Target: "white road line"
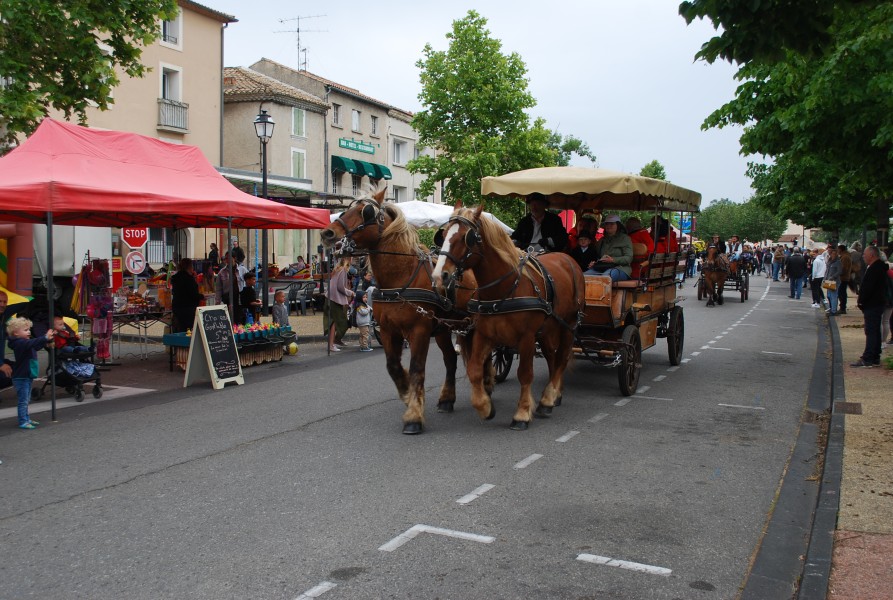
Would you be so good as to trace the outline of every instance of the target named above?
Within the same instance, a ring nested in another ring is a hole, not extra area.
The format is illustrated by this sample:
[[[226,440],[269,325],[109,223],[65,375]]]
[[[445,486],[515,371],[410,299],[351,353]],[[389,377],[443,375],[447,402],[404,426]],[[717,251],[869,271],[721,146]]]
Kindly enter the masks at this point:
[[[614,403],[615,406],[619,406],[620,407],[624,406],[630,402],[630,398],[628,397],[620,400]]]
[[[533,454],[519,462],[515,464],[513,468],[518,470],[525,468],[534,462],[538,460],[544,456],[540,454]]]
[[[674,366],[667,368],[667,372],[675,372],[675,371],[679,370],[680,367],[678,366]]]
[[[608,566],[611,566],[643,573],[664,576],[668,576],[672,573],[671,569],[639,563],[610,558],[602,556],[587,554],[581,554],[576,557],[577,560]]]
[[[328,581],[324,581],[313,588],[303,593],[294,600],[305,600],[318,597],[336,587],[337,587],[337,584]]]
[[[655,382],[659,382],[665,379],[666,379],[666,375],[659,375],[653,378],[654,383]]]
[[[686,363],[690,362],[691,359],[689,358],[688,358],[681,359],[680,363]]]
[[[494,537],[444,529],[420,524],[416,524],[405,532],[397,536],[385,544],[378,548],[380,551],[391,552],[413,539],[421,533],[427,533],[482,543],[491,543],[496,540]]]
[[[571,431],[566,434],[555,440],[556,442],[563,443],[568,441],[572,438],[580,433],[579,431]]]
[[[719,335],[714,338],[714,339],[718,340],[723,338],[725,336],[723,335]]]
[[[715,342],[715,340],[712,340],[707,342],[708,346],[710,344],[714,344]]]
[[[673,399],[669,398],[658,397],[654,397],[638,395],[635,395],[631,398],[640,399],[654,400],[669,401],[673,401]]]
[[[592,423],[596,423],[602,420],[608,416],[608,413],[598,413],[593,417],[588,420],[588,422]]]
[[[725,351],[729,351],[733,350],[731,348],[717,347],[709,347],[706,349],[717,350]]]
[[[766,351],[762,351],[760,352],[765,354],[780,355],[785,355],[789,356],[793,354],[792,353],[782,352]]]
[[[470,493],[455,501],[460,504],[466,505],[478,498],[485,493],[491,489],[492,489],[496,486],[492,484],[483,484],[474,490]]]
[[[638,388],[638,392],[640,393],[644,393],[650,390],[650,386],[642,386]]]
[[[699,350],[698,352],[692,352],[691,355],[694,356],[698,356],[700,354]]]
[[[765,407],[739,405],[719,403],[718,406],[746,409],[759,410],[765,410]]]
[[[745,326],[758,326],[757,324],[743,323],[740,325]]]

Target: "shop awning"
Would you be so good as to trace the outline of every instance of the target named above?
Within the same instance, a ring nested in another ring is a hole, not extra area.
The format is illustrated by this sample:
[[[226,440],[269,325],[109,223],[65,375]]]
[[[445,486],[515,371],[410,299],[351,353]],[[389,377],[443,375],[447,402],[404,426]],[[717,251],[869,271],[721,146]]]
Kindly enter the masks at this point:
[[[373,164],[373,165],[377,172],[377,177],[375,178],[388,180],[392,179],[392,174],[388,167],[380,164]]]
[[[355,175],[358,174],[358,168],[353,160],[344,157],[333,155],[331,158],[332,172],[347,172]]]
[[[358,170],[357,174],[361,176],[364,175],[368,176],[371,179],[375,179],[379,178],[378,174],[373,164],[369,163],[365,161],[354,159],[353,161],[357,166]]]

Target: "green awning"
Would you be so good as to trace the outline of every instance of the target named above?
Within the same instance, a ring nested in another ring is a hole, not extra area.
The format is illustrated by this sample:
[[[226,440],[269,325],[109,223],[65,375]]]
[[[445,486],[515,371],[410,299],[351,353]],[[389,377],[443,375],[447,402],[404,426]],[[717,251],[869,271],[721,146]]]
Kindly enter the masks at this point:
[[[332,172],[347,172],[355,175],[359,173],[359,171],[355,161],[344,157],[333,155],[331,158]]]
[[[377,179],[383,179],[388,180],[392,179],[392,174],[388,167],[380,164],[373,164],[377,172]]]
[[[371,179],[377,179],[378,175],[376,169],[372,164],[365,161],[354,159],[353,161],[357,166],[358,170],[357,174],[361,176],[364,175],[368,176]]]

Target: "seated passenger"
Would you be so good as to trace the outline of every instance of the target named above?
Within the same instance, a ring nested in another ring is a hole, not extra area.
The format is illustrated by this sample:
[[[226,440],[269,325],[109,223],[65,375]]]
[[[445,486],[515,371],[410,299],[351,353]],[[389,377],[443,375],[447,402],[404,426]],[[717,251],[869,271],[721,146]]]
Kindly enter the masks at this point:
[[[568,233],[568,245],[567,249],[571,250],[577,247],[577,239],[580,232],[587,231],[590,237],[590,242],[594,242],[598,239],[597,235],[598,227],[598,217],[594,210],[590,209],[584,209],[581,213],[574,228]]]
[[[581,230],[577,235],[577,244],[575,248],[570,251],[570,255],[579,265],[584,272],[595,266],[597,261],[597,254],[595,249],[591,244],[592,241],[590,232],[586,230]]]
[[[629,236],[624,232],[618,215],[609,215],[603,222],[604,235],[597,245],[597,252],[599,259],[594,267],[585,272],[585,274],[609,275],[613,281],[620,281],[629,280],[631,273],[631,264],[633,255],[632,242]]]
[[[668,220],[656,214],[652,221],[651,232],[652,237],[656,240],[654,252],[658,253],[679,252],[679,246],[677,236],[670,224]]]
[[[634,256],[634,260],[631,266],[631,276],[634,280],[640,278],[641,261],[646,260],[654,251],[654,241],[648,231],[644,229],[639,218],[633,216],[627,219],[625,224],[627,232],[633,244],[643,244],[646,248],[645,256]]]
[[[540,193],[532,193],[527,198],[527,205],[530,212],[521,218],[511,237],[519,248],[526,249],[531,246],[537,249],[552,251],[562,251],[567,244],[568,235],[559,215],[547,211],[548,203],[546,196]]]

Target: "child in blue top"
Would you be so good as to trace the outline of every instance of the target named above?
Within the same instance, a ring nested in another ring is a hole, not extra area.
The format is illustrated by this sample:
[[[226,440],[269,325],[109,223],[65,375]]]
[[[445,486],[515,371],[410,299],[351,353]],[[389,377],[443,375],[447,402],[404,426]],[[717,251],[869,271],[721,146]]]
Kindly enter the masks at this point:
[[[6,330],[9,338],[8,346],[13,350],[15,357],[15,364],[11,378],[13,385],[17,392],[18,404],[18,427],[27,430],[34,429],[39,423],[30,419],[28,409],[33,381],[39,374],[37,350],[44,348],[54,337],[54,330],[50,329],[43,338],[30,339],[32,322],[26,318],[16,317],[8,321]]]
[[[355,319],[357,328],[359,329],[360,337],[360,351],[365,352],[373,351],[370,342],[371,309],[367,304],[368,293],[364,291],[358,291],[355,297],[355,305],[354,309],[356,313]]]

